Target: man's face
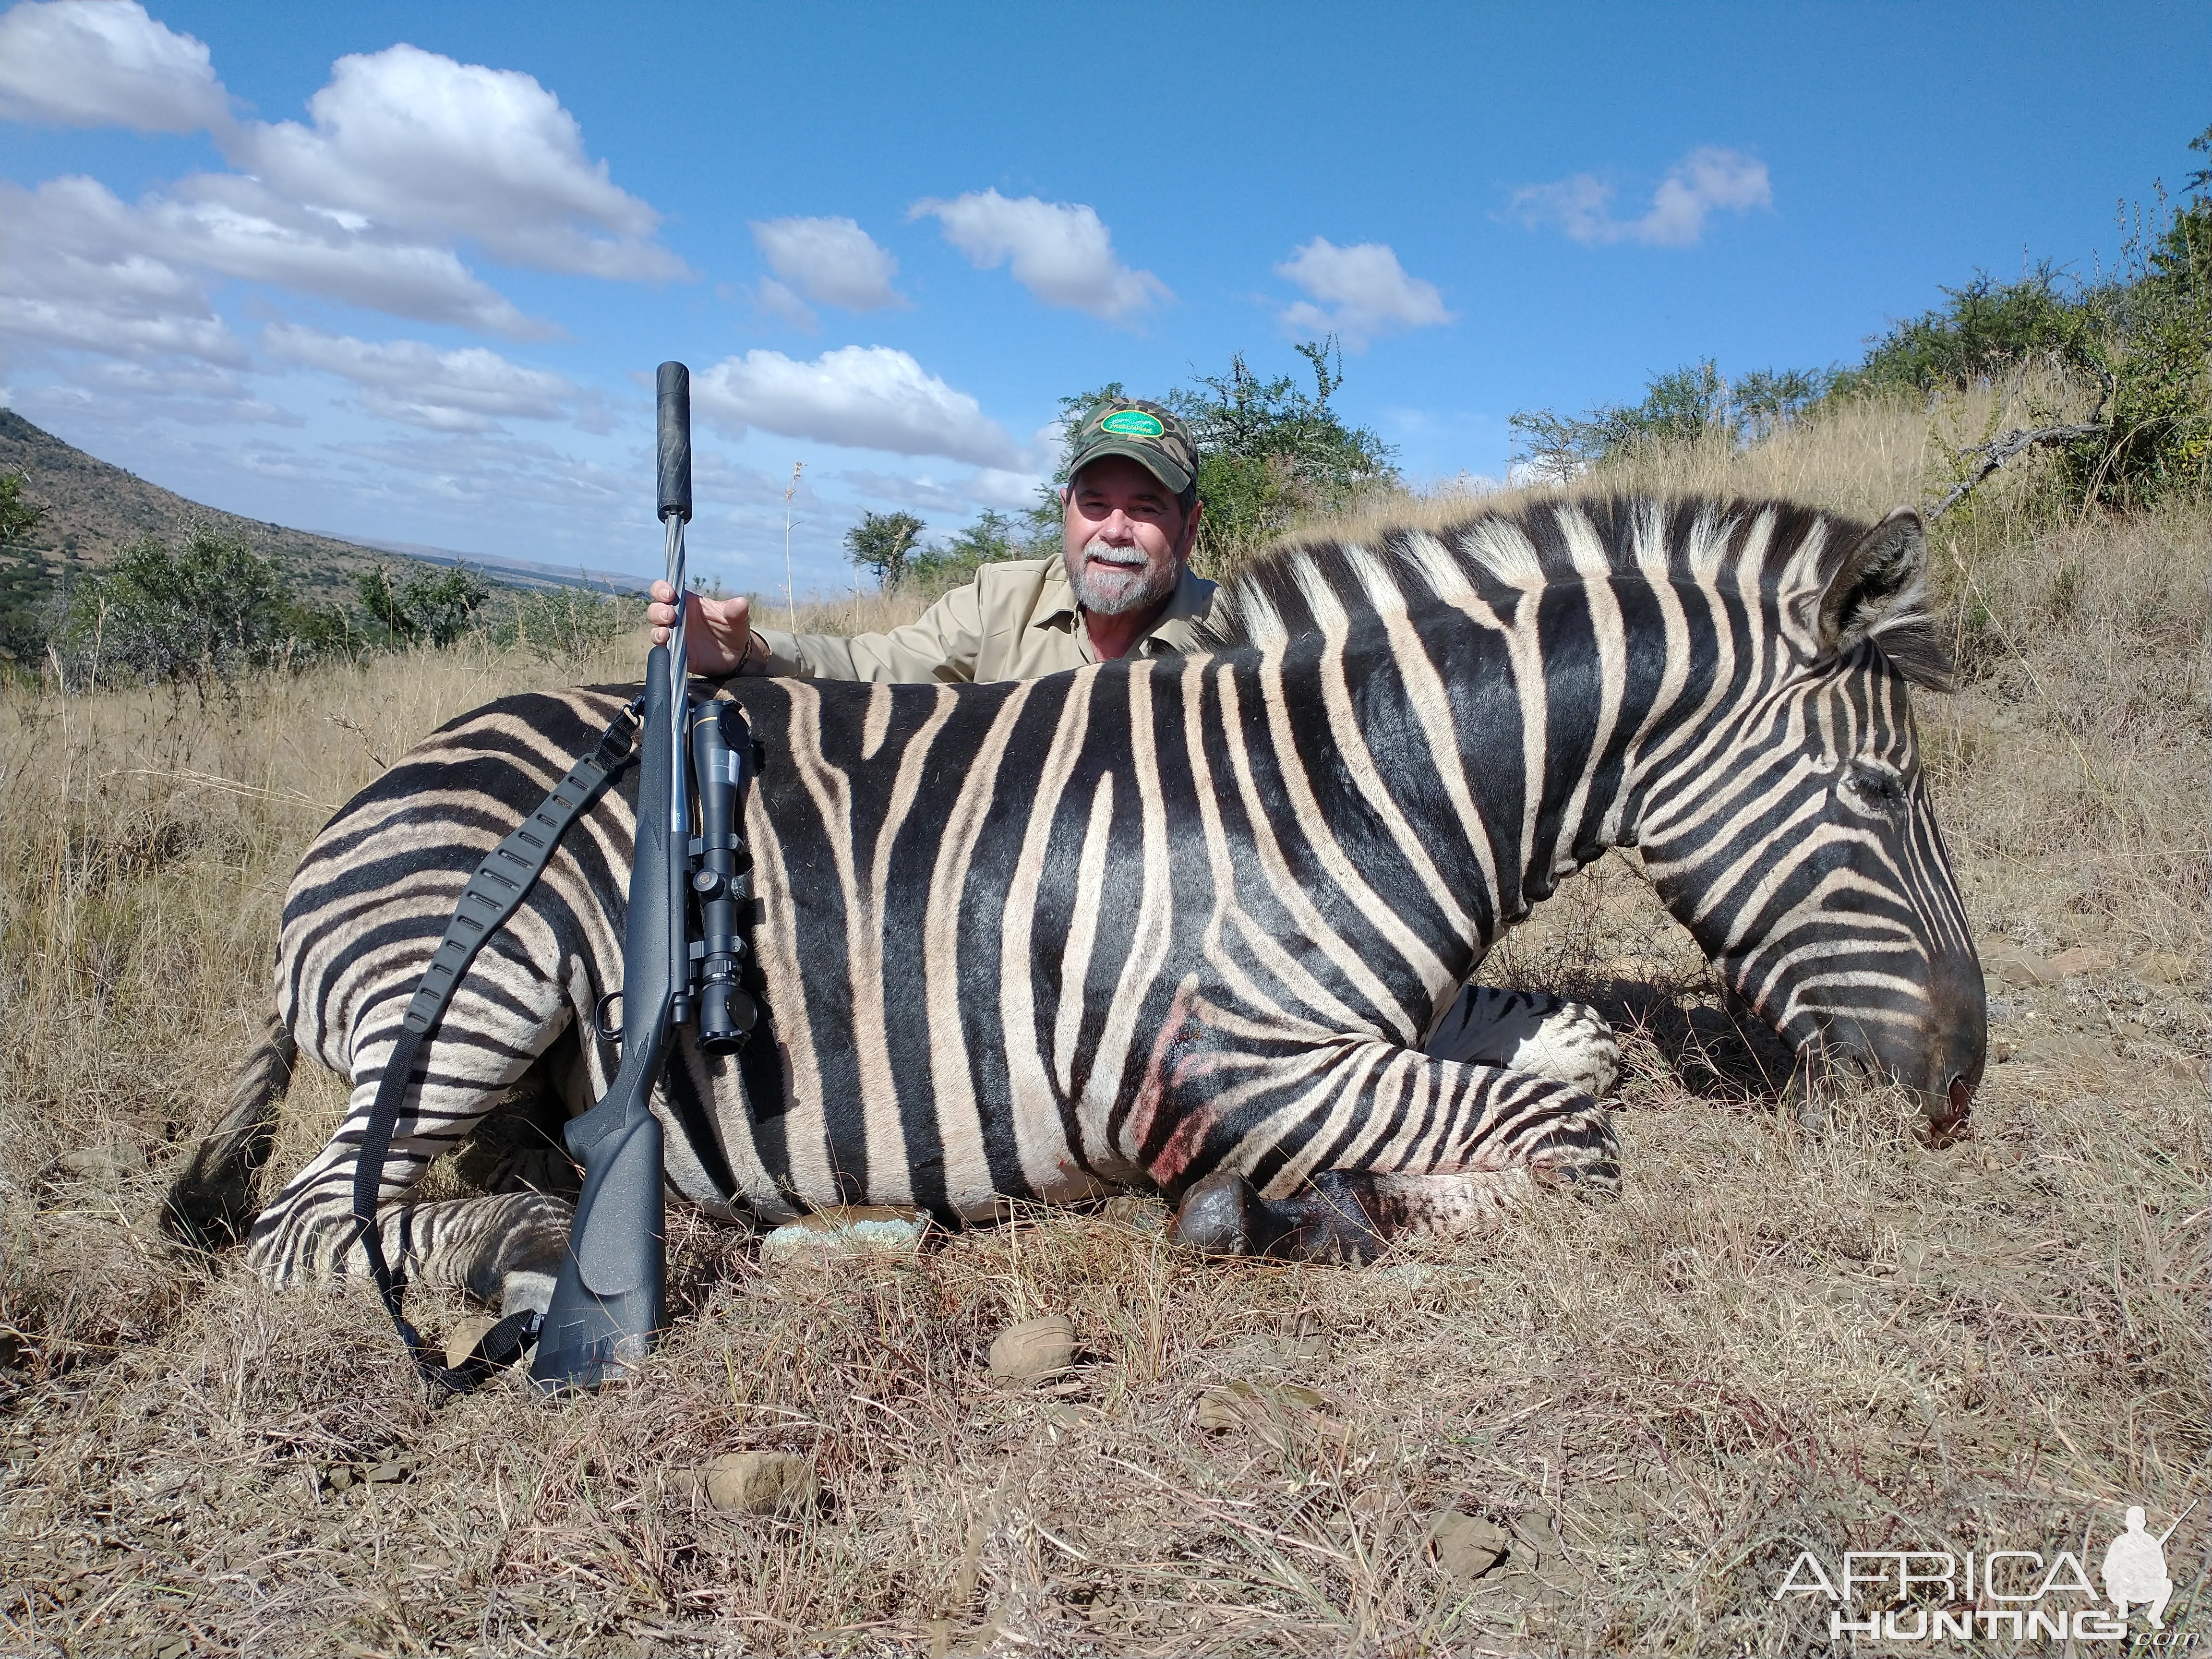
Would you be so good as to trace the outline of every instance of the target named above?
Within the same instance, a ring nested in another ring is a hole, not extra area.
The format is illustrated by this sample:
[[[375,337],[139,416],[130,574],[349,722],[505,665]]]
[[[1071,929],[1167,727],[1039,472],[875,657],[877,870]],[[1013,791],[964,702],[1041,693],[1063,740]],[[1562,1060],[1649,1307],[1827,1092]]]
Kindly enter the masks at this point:
[[[1174,592],[1198,517],[1194,510],[1187,520],[1174,494],[1144,466],[1123,456],[1105,456],[1084,467],[1065,493],[1063,544],[1067,574],[1079,604],[1086,611],[1108,617],[1140,611],[1164,602]]]

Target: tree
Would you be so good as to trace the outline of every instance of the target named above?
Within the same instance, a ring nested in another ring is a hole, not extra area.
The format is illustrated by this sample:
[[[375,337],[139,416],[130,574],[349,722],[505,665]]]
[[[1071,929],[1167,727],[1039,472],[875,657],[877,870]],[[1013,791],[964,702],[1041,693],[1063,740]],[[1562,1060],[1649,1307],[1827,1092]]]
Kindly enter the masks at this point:
[[[1310,367],[1315,384],[1309,392],[1288,374],[1262,381],[1240,354],[1232,355],[1227,371],[1170,391],[1162,401],[1189,426],[1199,456],[1197,486],[1205,507],[1195,562],[1218,574],[1252,547],[1286,529],[1299,515],[1340,509],[1363,490],[1395,482],[1395,451],[1370,429],[1347,425],[1329,403],[1344,381],[1334,337],[1294,348]],[[1060,399],[1065,436],[1054,485],[1066,484],[1079,428],[1097,410],[1128,396],[1119,381]],[[1032,542],[1056,536],[1061,518],[1057,489],[1048,489],[1028,515]]]
[[[204,698],[210,683],[228,683],[242,672],[266,666],[285,654],[295,638],[291,597],[276,562],[203,526],[191,530],[182,547],[173,550],[149,538],[119,556],[107,569],[79,583],[71,598],[64,634],[73,665],[90,678],[116,671],[156,682],[193,684]]]
[[[410,564],[396,580],[390,568],[380,564],[354,578],[359,601],[369,617],[371,637],[389,648],[416,644],[444,648],[462,638],[490,597],[490,588],[465,565],[441,572],[420,564]]]
[[[988,509],[942,546],[924,549],[910,561],[909,571],[914,579],[941,589],[969,579],[982,564],[1022,556],[1026,550],[1017,535],[1014,520],[1003,512]]]
[[[23,498],[24,475],[18,473],[0,477],[0,549],[23,539],[46,517],[46,507]]]
[[[874,571],[885,592],[896,588],[907,578],[908,561],[925,527],[923,520],[907,512],[883,514],[866,513],[859,523],[847,532],[843,543],[854,564]]]
[[[1329,404],[1343,383],[1340,354],[1331,367],[1335,339],[1296,345],[1314,374],[1314,389],[1308,393],[1288,374],[1263,381],[1251,372],[1241,353],[1232,356],[1226,374],[1200,377],[1194,386],[1172,391],[1165,401],[1189,426],[1200,455],[1198,487],[1206,507],[1199,548],[1201,562],[1220,571],[1257,544],[1279,534],[1301,515],[1340,510],[1363,491],[1397,481],[1394,449],[1370,429],[1347,425]]]

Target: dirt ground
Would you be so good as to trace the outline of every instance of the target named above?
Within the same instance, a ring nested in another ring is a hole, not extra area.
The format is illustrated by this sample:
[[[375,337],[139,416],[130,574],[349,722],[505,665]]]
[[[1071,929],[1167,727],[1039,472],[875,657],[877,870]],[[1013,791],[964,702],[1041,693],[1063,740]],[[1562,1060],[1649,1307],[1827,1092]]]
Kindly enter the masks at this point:
[[[1625,1032],[1623,1196],[1529,1209],[1492,1238],[1354,1270],[1210,1263],[1169,1249],[1156,1201],[1036,1213],[892,1254],[765,1267],[745,1236],[679,1223],[675,1329],[635,1388],[553,1406],[507,1384],[432,1409],[364,1288],[277,1295],[165,1243],[150,1223],[177,1142],[210,1121],[258,1014],[284,878],[320,818],[434,721],[509,687],[581,675],[462,653],[254,686],[204,708],[155,692],[6,696],[4,1181],[0,1634],[18,1652],[1780,1653],[1829,1650],[1826,1601],[1773,1594],[1802,1551],[2014,1548],[2098,1557],[2131,1503],[2147,1506],[2178,1588],[2162,1638],[2135,1626],[2132,1654],[2206,1646],[2212,1519],[2207,859],[2209,532],[2199,508],[2124,526],[2037,524],[1995,510],[1937,542],[1969,674],[1959,696],[1920,700],[1921,735],[1990,978],[1993,1061],[1967,1137],[1933,1146],[1896,1099],[1867,1091],[1800,1112],[1776,1099],[1771,1046],[1736,1030],[1697,955],[1620,854],[1578,878],[1494,959],[1486,978],[1590,995]],[[787,1515],[717,1510],[688,1477],[710,1457],[782,1450],[811,1461],[821,1501]],[[988,1345],[1007,1323],[1054,1312],[1073,1322],[1076,1364],[1040,1384],[994,1377]],[[343,1101],[334,1080],[301,1074],[274,1176],[320,1141]],[[1825,494],[1849,506],[1892,483],[1859,459]],[[415,1297],[432,1326],[465,1312]]]

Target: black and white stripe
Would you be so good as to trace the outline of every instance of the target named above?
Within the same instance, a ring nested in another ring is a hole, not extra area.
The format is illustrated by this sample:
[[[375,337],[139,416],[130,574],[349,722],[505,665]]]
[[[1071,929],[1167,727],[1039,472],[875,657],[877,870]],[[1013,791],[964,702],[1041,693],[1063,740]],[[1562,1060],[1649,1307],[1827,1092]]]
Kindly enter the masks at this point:
[[[1095,667],[1030,683],[962,687],[743,681],[732,687],[769,759],[744,806],[762,911],[752,937],[763,1027],[740,1055],[713,1060],[680,1044],[665,1091],[672,1185],[714,1213],[773,1219],[841,1201],[915,1204],[949,1221],[990,1217],[1006,1197],[1066,1200],[1141,1182],[1182,1201],[1194,1242],[1357,1253],[1398,1230],[1471,1226],[1535,1186],[1617,1178],[1595,1045],[1547,1062],[1519,1006],[1455,999],[1498,934],[1608,845],[1640,844],[1657,889],[1747,1000],[1792,1041],[1896,1076],[1945,1117],[1963,1110],[1981,1069],[1980,977],[1920,773],[1905,684],[1941,672],[1918,592],[1925,545],[1910,514],[1871,529],[1778,504],[1626,501],[1480,515],[1448,528],[1287,547],[1222,590],[1209,653]],[[301,1046],[356,1081],[348,1122],[253,1226],[252,1259],[272,1279],[341,1264],[354,1146],[404,1006],[467,872],[594,738],[626,690],[507,698],[445,726],[338,814],[303,860],[287,905],[278,963],[279,1016]],[[530,901],[481,957],[433,1044],[385,1172],[392,1200],[568,1030],[585,1031],[562,1080],[577,1102],[605,1089],[615,1056],[587,1033],[593,1005],[617,983],[635,781],[580,818]],[[566,1242],[562,1206],[526,1196],[386,1207],[387,1249],[429,1276],[487,1288],[542,1269]]]

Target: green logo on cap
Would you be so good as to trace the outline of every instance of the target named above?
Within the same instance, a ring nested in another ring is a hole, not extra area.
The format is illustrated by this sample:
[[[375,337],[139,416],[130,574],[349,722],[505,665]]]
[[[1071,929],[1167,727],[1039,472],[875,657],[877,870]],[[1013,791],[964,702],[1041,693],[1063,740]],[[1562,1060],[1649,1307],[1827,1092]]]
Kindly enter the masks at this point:
[[[1101,431],[1127,436],[1154,438],[1163,435],[1164,428],[1161,421],[1149,413],[1134,410],[1122,410],[1107,416],[1100,423]]]

